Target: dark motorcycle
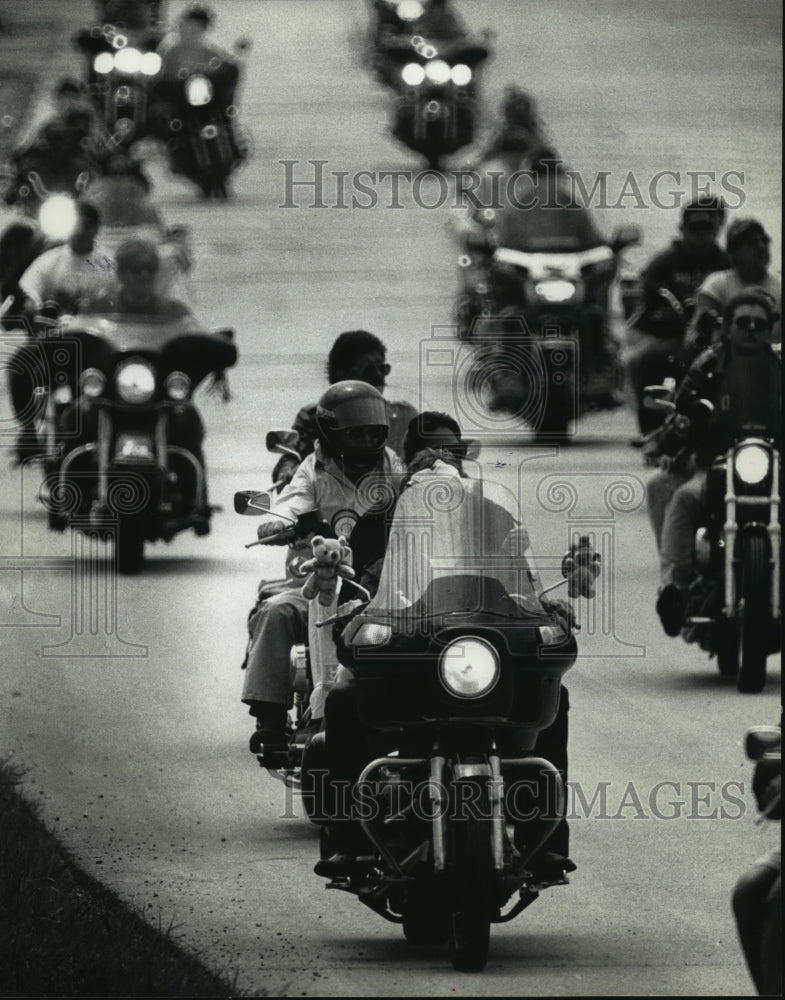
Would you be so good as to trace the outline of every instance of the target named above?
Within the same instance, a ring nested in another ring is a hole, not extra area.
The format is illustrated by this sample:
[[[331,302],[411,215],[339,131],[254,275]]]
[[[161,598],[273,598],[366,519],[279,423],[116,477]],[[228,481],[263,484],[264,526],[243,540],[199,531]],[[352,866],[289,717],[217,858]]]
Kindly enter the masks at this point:
[[[228,195],[227,181],[247,157],[247,145],[237,126],[238,109],[235,103],[235,93],[239,78],[239,65],[214,56],[203,69],[191,70],[187,68],[175,78],[163,73],[156,81],[155,90],[160,110],[159,136],[165,141],[171,170],[195,183],[206,198],[226,199]]]
[[[738,691],[758,694],[766,683],[767,657],[781,649],[781,460],[779,450],[760,427],[748,426],[728,451],[714,460],[706,478],[706,523],[696,534],[694,553],[695,576],[689,591],[687,621],[681,635],[688,642],[696,642],[713,657],[722,676],[737,683]],[[701,420],[714,409],[711,401],[698,399],[691,415],[679,414],[674,417],[685,437],[694,420]],[[671,387],[647,387],[647,403],[675,412]]]
[[[221,336],[206,334],[192,316],[166,321],[127,315],[83,317],[46,344],[55,362],[58,352],[74,357],[78,380],[73,386],[58,386],[58,391],[71,391],[71,404],[61,399],[54,437],[49,444],[49,472],[43,494],[52,530],[63,530],[74,520],[99,527],[116,522],[116,552],[119,572],[136,574],[143,568],[145,542],[171,541],[177,533],[192,528],[197,535],[209,534],[213,508],[208,505],[204,461],[201,452],[202,425],[192,401],[193,392],[209,375],[234,365],[237,355],[230,330],[220,331]],[[40,390],[54,397],[51,383]]]
[[[430,169],[439,170],[443,158],[474,141],[477,113],[479,69],[491,54],[487,45],[465,39],[446,42],[425,39],[420,34],[388,44],[383,55],[389,68],[390,82],[396,93],[394,112],[393,135],[407,147],[424,156]]]
[[[161,40],[160,32],[150,29],[136,31],[123,29],[111,24],[98,24],[81,31],[74,37],[74,45],[83,56],[86,64],[86,88],[95,108],[103,130],[114,147],[127,147],[150,134],[152,125],[150,103],[153,81],[160,72],[162,61],[157,49]]]
[[[478,379],[494,365],[491,406],[518,412],[539,434],[565,436],[572,421],[588,410],[615,407],[615,399],[597,397],[591,388],[598,376],[611,372],[617,390],[623,383],[623,366],[617,355],[610,356],[607,330],[609,290],[617,275],[622,250],[640,241],[640,231],[636,225],[617,229],[609,244],[585,249],[534,248],[525,252],[504,247],[477,249],[460,257],[463,289],[458,300],[457,315],[460,336],[481,346],[483,364]]]
[[[509,921],[536,900],[541,889],[568,879],[538,879],[527,866],[564,816],[564,788],[560,772],[551,762],[530,753],[539,732],[552,724],[558,711],[561,678],[576,660],[577,648],[568,617],[544,606],[515,497],[489,483],[438,476],[433,481],[410,485],[401,495],[394,513],[378,591],[344,627],[338,646],[340,662],[354,673],[360,719],[377,755],[364,769],[355,788],[356,817],[369,841],[370,859],[352,875],[336,879],[327,887],[347,891],[386,920],[400,924],[409,943],[431,945],[449,941],[453,967],[466,972],[483,970],[488,957],[490,925]],[[356,600],[338,608],[337,620],[363,603]]]

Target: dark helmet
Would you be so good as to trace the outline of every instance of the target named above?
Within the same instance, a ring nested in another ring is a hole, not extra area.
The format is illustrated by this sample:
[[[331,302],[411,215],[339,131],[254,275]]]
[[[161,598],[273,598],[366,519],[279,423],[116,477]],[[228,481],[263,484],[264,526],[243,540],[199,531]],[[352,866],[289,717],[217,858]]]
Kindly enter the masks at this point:
[[[376,459],[382,454],[389,432],[389,420],[387,404],[379,391],[367,383],[356,380],[346,380],[330,385],[317,404],[315,418],[321,442],[332,455],[340,455],[347,459],[361,460]],[[352,431],[377,430],[372,442],[365,437],[352,443]]]

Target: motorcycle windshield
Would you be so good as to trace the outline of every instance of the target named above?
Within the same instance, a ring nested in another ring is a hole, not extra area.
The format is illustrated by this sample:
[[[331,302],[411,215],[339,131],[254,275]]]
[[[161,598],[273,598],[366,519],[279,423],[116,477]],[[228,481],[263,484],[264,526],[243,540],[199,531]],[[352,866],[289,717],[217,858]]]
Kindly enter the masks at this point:
[[[596,227],[590,214],[586,209],[571,202],[574,196],[570,190],[559,185],[554,188],[548,177],[535,180],[523,174],[516,182],[514,195],[521,205],[527,206],[527,211],[507,211],[502,213],[498,225],[498,245],[529,253],[573,253],[601,246],[607,242]]]
[[[102,338],[118,353],[132,353],[159,354],[171,340],[187,336],[206,336],[198,321],[189,313],[175,318],[154,315],[123,313],[108,313],[106,314],[84,315],[77,318],[78,329]]]
[[[153,361],[162,374],[174,371],[181,371],[188,375],[194,389],[210,372],[234,366],[238,352],[232,341],[218,335],[205,333],[191,313],[172,319],[152,316],[111,314],[92,317],[80,317],[79,327],[72,332],[88,334],[92,340],[99,339],[106,345],[107,353],[113,355],[116,362],[121,356],[142,355]]]
[[[520,608],[533,613],[543,610],[537,594],[541,587],[526,531],[520,519],[517,500],[511,492],[495,484],[449,476],[422,473],[402,493],[395,510],[378,590],[365,613],[370,616],[430,618],[451,613],[469,613],[480,611],[508,616]]]

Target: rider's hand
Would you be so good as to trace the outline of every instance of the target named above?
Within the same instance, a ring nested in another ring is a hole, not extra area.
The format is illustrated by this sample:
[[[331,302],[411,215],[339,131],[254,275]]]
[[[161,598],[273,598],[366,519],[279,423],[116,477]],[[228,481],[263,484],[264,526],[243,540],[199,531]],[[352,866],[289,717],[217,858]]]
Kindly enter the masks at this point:
[[[541,599],[541,604],[546,611],[555,615],[559,623],[566,632],[571,632],[575,625],[575,615],[572,606],[565,602],[558,599],[553,599],[546,596]]]
[[[259,524],[257,528],[257,537],[260,539],[268,538],[281,532],[285,529],[286,523],[280,519],[272,517]]]

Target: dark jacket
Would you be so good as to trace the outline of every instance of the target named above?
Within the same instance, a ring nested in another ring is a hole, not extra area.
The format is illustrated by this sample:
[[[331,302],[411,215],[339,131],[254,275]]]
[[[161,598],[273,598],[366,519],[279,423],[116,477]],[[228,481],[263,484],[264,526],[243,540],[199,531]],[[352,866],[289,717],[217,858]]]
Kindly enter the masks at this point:
[[[683,335],[694,310],[697,290],[708,275],[730,267],[730,258],[716,243],[706,254],[699,256],[686,248],[681,240],[674,240],[670,247],[655,256],[646,267],[641,276],[641,301],[639,316],[632,321],[637,329],[664,339]],[[680,305],[681,312],[661,293],[662,288],[670,293]]]
[[[756,425],[779,442],[781,429],[781,363],[777,354],[768,346],[756,355],[745,355],[736,350],[724,339],[719,345],[702,353],[687,372],[675,399],[676,413],[663,427],[660,448],[663,453],[673,455],[688,445],[694,446],[697,466],[707,469],[716,457],[727,451],[740,436],[745,426]],[[699,399],[708,399],[715,407],[710,415],[695,405]],[[679,430],[680,416],[686,416],[690,422],[686,432]]]

